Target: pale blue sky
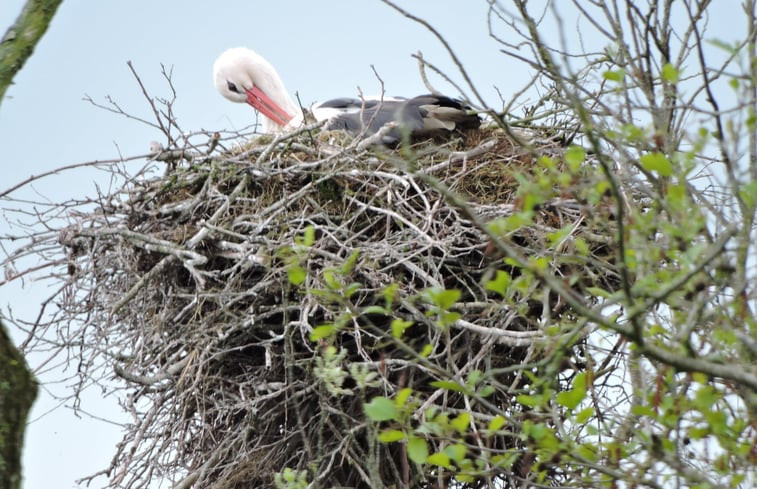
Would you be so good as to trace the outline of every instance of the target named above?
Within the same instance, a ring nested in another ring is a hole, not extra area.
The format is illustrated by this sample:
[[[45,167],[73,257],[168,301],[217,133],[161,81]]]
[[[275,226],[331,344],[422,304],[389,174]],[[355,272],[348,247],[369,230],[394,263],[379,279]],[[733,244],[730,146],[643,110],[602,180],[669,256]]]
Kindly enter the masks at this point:
[[[291,92],[298,92],[304,104],[333,97],[356,95],[358,85],[367,94],[379,93],[380,86],[369,65],[373,64],[383,80],[388,94],[410,96],[425,92],[412,54],[421,49],[426,58],[461,82],[441,44],[427,31],[377,0],[280,0],[275,2],[229,0],[222,2],[133,0],[126,2],[67,0],[61,5],[51,27],[0,106],[0,149],[3,158],[0,191],[29,176],[68,164],[92,160],[144,154],[152,140],[163,140],[156,130],[96,108],[81,99],[87,94],[101,103],[108,94],[128,112],[150,119],[150,111],[125,63],[131,59],[152,95],[167,96],[169,92],[160,74],[160,63],[172,67],[177,97],[174,109],[184,130],[241,128],[251,123],[255,116],[250,106],[230,104],[214,91],[211,74],[212,60],[226,48],[245,44],[271,60]],[[55,405],[43,391],[35,407],[27,438],[25,462],[26,489],[71,488],[77,478],[108,467],[119,432],[118,428],[89,418],[77,419],[65,408],[40,417]],[[398,0],[399,4],[426,19],[444,35],[456,51],[489,104],[499,103],[494,84],[506,95],[520,89],[531,73],[498,52],[498,45],[487,36],[485,0]],[[102,176],[87,170],[48,179],[18,192],[14,197],[43,195],[54,201],[94,194],[93,180]],[[13,306],[14,313],[28,319],[35,316],[39,301],[51,292],[41,284],[27,283],[24,291],[16,284],[0,289],[0,307]],[[100,417],[115,418],[118,412],[113,399],[102,400],[100,392],[92,392],[82,407]],[[0,32],[4,32],[20,11],[24,0],[2,0],[0,7]],[[736,8],[711,21],[714,35],[728,39],[728,25],[741,24]],[[436,87],[455,96],[454,90],[436,78],[431,78]],[[8,231],[7,225],[0,215],[0,236]],[[105,479],[97,479],[92,487],[101,487]],[[575,33],[575,25],[569,25],[568,35]],[[42,379],[55,379],[54,371]],[[586,48],[601,51],[602,45]]]

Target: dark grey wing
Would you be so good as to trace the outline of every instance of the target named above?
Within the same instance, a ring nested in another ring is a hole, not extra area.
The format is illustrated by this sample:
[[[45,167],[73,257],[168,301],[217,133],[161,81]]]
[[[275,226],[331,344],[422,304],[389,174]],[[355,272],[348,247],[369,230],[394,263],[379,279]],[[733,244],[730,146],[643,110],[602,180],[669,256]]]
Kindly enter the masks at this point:
[[[406,100],[397,100],[383,101],[371,100],[363,102],[359,99],[342,98],[332,100],[319,104],[319,108],[329,108],[337,110],[346,110],[348,106],[359,110],[340,113],[331,117],[323,128],[327,130],[343,130],[356,135],[363,134],[367,136],[373,135],[389,122],[395,122],[397,126],[389,131],[382,139],[385,144],[397,144],[405,134],[413,137],[426,136],[461,129],[471,129],[480,127],[480,118],[462,101],[444,96],[430,95],[416,96]]]
[[[330,108],[348,111],[366,109],[375,107],[384,104],[403,101],[407,99],[395,97],[388,98],[384,101],[372,98],[363,100],[358,98],[342,97],[338,98],[332,99],[316,104],[316,107],[321,108]]]
[[[361,100],[354,98],[345,97],[341,97],[322,102],[317,104],[317,108],[330,108],[347,110],[354,109],[359,110],[362,105]]]
[[[418,135],[425,131],[431,132],[439,130],[474,129],[480,126],[481,120],[477,114],[473,113],[471,107],[459,100],[444,96],[427,94],[411,98],[405,103],[407,107],[403,112],[415,119],[420,116],[422,122],[421,127],[415,129]]]
[[[340,114],[335,116],[325,125],[324,129],[329,130],[343,130],[355,135],[363,134],[367,136],[373,135],[377,132],[386,124],[392,122],[398,122],[402,124],[401,118],[397,115],[404,108],[405,101],[365,101],[368,102],[375,102],[368,105],[361,111]],[[383,142],[387,144],[393,144],[399,141],[401,137],[401,132],[400,128],[394,128],[387,133],[383,138]]]

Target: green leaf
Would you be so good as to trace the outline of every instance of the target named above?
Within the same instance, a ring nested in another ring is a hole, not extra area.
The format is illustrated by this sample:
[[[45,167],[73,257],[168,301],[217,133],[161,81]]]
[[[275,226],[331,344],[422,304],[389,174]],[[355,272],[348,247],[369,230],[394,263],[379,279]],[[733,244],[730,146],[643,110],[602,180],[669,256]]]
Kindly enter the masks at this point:
[[[539,397],[523,394],[516,397],[517,402],[526,406],[533,407],[540,406],[543,402],[543,398]]]
[[[296,237],[295,241],[298,245],[306,247],[311,247],[315,240],[315,228],[311,225],[306,227],[302,238]]]
[[[466,412],[462,412],[450,422],[451,426],[455,429],[461,434],[467,431],[470,421],[470,414]]]
[[[296,286],[302,284],[306,280],[307,276],[306,272],[304,268],[298,265],[292,265],[287,268],[287,273],[288,279],[290,283]]]
[[[680,71],[675,68],[672,64],[666,63],[662,68],[662,78],[667,81],[671,83],[676,83],[679,79],[680,75]]]
[[[442,452],[447,455],[452,460],[459,462],[463,460],[466,454],[467,450],[466,446],[462,443],[459,443],[447,446]],[[429,456],[429,461],[431,461],[430,458]]]
[[[535,269],[541,271],[545,271],[548,269],[550,262],[550,257],[536,257],[529,260],[529,264]]]
[[[538,164],[548,169],[553,169],[556,167],[555,160],[549,156],[543,155],[538,158]]]
[[[328,346],[322,350],[322,355],[324,359],[329,360],[335,359],[339,353],[336,347],[332,345]]]
[[[510,257],[507,257],[504,259],[504,263],[510,266],[519,268],[523,268],[524,264],[521,262]]]
[[[452,381],[446,381],[440,380],[431,382],[431,386],[438,388],[449,390],[462,393],[467,393],[468,389],[464,386],[463,386],[456,382]]]
[[[597,458],[596,448],[590,444],[582,444],[577,447],[577,452],[579,456],[590,461],[591,462],[595,462]]]
[[[402,388],[397,394],[395,398],[395,403],[398,408],[404,407],[413,391],[411,388]]]
[[[393,283],[383,288],[382,294],[386,303],[386,308],[390,310],[392,306],[399,290],[399,283]]]
[[[581,237],[575,237],[574,242],[575,248],[579,255],[584,256],[588,256],[590,253],[590,249],[588,244],[586,240]]]
[[[594,187],[594,190],[597,196],[600,197],[604,195],[609,191],[611,187],[609,181],[608,181],[604,179],[597,182]]]
[[[533,213],[533,209],[544,202],[543,197],[533,192],[527,192],[523,197],[522,201],[522,205],[524,212],[528,214],[530,218]]]
[[[682,210],[687,202],[686,199],[686,193],[685,186],[681,184],[670,184],[667,189],[667,200],[673,208],[678,210]]]
[[[738,49],[739,44],[734,43],[734,45],[729,44],[728,42],[717,39],[708,39],[707,42],[712,45],[717,47],[723,50],[730,55],[737,55],[739,52],[739,47]]]
[[[518,212],[502,220],[504,232],[503,234],[517,230],[521,228],[532,224],[533,218],[533,211],[527,211],[523,212]]]
[[[399,338],[403,335],[405,330],[409,327],[415,323],[411,321],[399,319],[393,319],[391,323],[391,329],[393,337]]]
[[[460,482],[462,483],[471,484],[476,480],[474,476],[462,473],[459,473],[455,475],[455,479]]]
[[[462,317],[461,313],[453,311],[443,311],[440,316],[439,326],[444,327],[454,324],[457,321]]]
[[[576,391],[575,389],[571,389],[571,390],[558,393],[556,397],[557,402],[563,406],[569,409],[573,409],[580,404],[581,401],[584,397],[585,393]]]
[[[659,324],[652,324],[647,331],[647,336],[653,337],[658,336],[664,336],[669,332],[666,328]]]
[[[586,158],[586,154],[585,149],[579,146],[573,145],[567,149],[564,155],[565,160],[569,167],[571,171],[576,172],[582,165]]]
[[[695,440],[704,438],[710,434],[710,429],[707,427],[700,427],[698,428],[691,428],[689,431],[689,437]]]
[[[274,486],[278,489],[284,488],[291,489],[304,489],[308,486],[307,477],[307,471],[297,471],[287,467],[281,472],[274,474]]]
[[[315,328],[313,330],[310,334],[309,337],[311,341],[316,342],[322,339],[327,338],[331,336],[335,333],[336,329],[335,324],[325,324],[327,325],[322,325]]]
[[[618,82],[622,81],[626,73],[624,69],[620,69],[616,70],[608,70],[603,73],[603,78],[609,81],[613,81]]]
[[[358,282],[353,282],[348,285],[344,290],[344,296],[348,298],[349,298],[357,292],[362,288],[362,284]]]
[[[428,456],[428,447],[425,439],[416,437],[410,437],[407,443],[407,454],[410,459],[417,464],[421,464],[425,463]]]
[[[745,122],[746,125],[748,129],[753,130],[757,124],[757,113],[751,112],[747,118]]]
[[[739,188],[739,196],[748,208],[754,208],[757,204],[757,181],[754,181],[746,183]]]
[[[567,225],[562,228],[556,231],[547,233],[547,238],[551,247],[555,247],[558,245],[567,237],[573,232],[573,225]]]
[[[701,412],[707,412],[711,410],[713,405],[721,399],[721,394],[718,392],[710,385],[705,385],[698,389],[694,397],[694,404]]]
[[[724,436],[728,434],[727,418],[725,413],[721,411],[711,411],[703,413],[705,417],[709,424],[711,431],[716,435]]]
[[[322,274],[324,281],[329,288],[333,291],[341,289],[341,285],[337,279],[333,270],[327,269]]]
[[[692,376],[692,380],[693,380],[698,383],[704,385],[708,384],[709,380],[708,374],[704,374],[700,372],[695,372],[691,374]]]
[[[363,406],[365,414],[374,421],[384,421],[396,419],[398,415],[398,412],[394,401],[385,397],[378,396],[380,397],[375,397],[368,403]]]
[[[449,456],[442,452],[438,452],[431,455],[426,458],[428,463],[446,468],[451,468],[450,460]]]
[[[425,419],[430,422],[430,421],[434,421],[439,413],[438,411],[439,411],[438,407],[434,405],[431,405],[425,410],[424,415]]]
[[[442,289],[434,287],[434,288],[427,289],[427,295],[432,302],[441,309],[446,310],[450,309],[459,299],[461,295],[461,291],[456,289]]]
[[[559,447],[559,441],[551,428],[542,423],[536,423],[531,426],[529,433],[537,443],[540,448],[553,450]]]
[[[586,394],[586,372],[582,372],[578,374],[574,380],[572,389],[558,393],[556,397],[557,402],[563,406],[571,410],[576,408],[584,398]]]
[[[653,409],[649,406],[645,405],[635,405],[631,407],[631,411],[634,415],[639,416],[644,416],[649,417],[654,419],[658,416]]]
[[[571,175],[567,172],[561,172],[556,176],[556,180],[555,181],[557,185],[561,187],[565,187],[571,185],[572,179]],[[577,170],[573,170],[574,174]]]
[[[486,290],[492,291],[497,293],[503,297],[506,297],[507,289],[512,280],[510,275],[508,272],[501,270],[497,270],[495,278],[486,282],[485,285]]]
[[[505,424],[506,420],[503,416],[497,414],[489,423],[487,429],[490,435],[502,428]]]
[[[479,384],[484,377],[484,373],[480,370],[476,369],[470,370],[467,380],[467,385],[473,387]]]
[[[672,175],[672,165],[668,158],[663,154],[659,152],[646,153],[640,157],[640,162],[643,168],[648,171],[653,171],[664,177],[668,177]]]
[[[581,372],[576,375],[573,381],[573,385],[574,389],[579,390],[586,392],[587,388],[587,377],[588,377],[586,372]]]
[[[405,433],[399,430],[385,430],[380,433],[378,438],[380,442],[384,443],[388,443],[400,441],[405,439],[406,437]]]
[[[387,309],[381,306],[373,305],[365,307],[361,311],[362,315],[375,314],[385,315],[389,312],[388,311]]]
[[[633,142],[638,142],[644,140],[647,136],[643,128],[640,127],[633,124],[625,124],[621,126],[622,132],[628,141]]]
[[[354,268],[356,263],[359,256],[359,251],[355,250],[350,256],[341,266],[339,270],[342,275],[346,275],[350,273]]]
[[[587,407],[580,411],[576,415],[576,422],[580,424],[584,423],[590,419],[594,414],[594,407]]]
[[[433,352],[434,348],[432,344],[425,344],[423,348],[420,353],[419,353],[422,358],[426,358]]]

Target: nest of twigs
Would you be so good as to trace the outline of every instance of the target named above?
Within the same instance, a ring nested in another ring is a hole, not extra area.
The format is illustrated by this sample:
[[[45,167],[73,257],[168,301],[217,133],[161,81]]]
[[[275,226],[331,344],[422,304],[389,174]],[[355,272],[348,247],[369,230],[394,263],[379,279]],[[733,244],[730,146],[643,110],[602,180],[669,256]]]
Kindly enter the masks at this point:
[[[501,461],[470,468],[495,479],[526,478],[535,461],[516,432],[528,413],[513,398],[530,380],[512,365],[534,364],[559,352],[563,368],[582,369],[582,333],[567,334],[559,326],[572,309],[536,280],[529,280],[491,239],[495,232],[529,258],[543,258],[577,295],[591,285],[614,291],[617,285],[611,240],[612,212],[600,202],[588,202],[584,193],[599,177],[589,163],[549,190],[550,196],[530,209],[531,222],[512,230],[492,225],[528,208],[528,186],[550,172],[565,172],[561,144],[529,134],[526,148],[499,129],[480,129],[443,142],[428,141],[394,149],[333,143],[332,136],[305,132],[206,155],[165,151],[156,157],[170,164],[165,176],[130,183],[92,212],[86,226],[71,224],[60,237],[69,257],[68,271],[82,298],[72,312],[87,311],[91,334],[127,386],[138,423],[131,427],[114,461],[110,483],[120,487],[136,487],[152,478],[169,477],[180,487],[242,488],[272,486],[274,475],[287,467],[302,471],[318,487],[441,487],[465,468],[420,466],[409,461],[404,443],[380,443],[375,435],[392,422],[378,423],[365,415],[364,405],[376,396],[394,397],[402,388],[412,388],[410,427],[426,422],[432,407],[451,418],[462,412],[470,412],[474,434],[500,412],[510,413],[509,424],[496,436],[466,434],[468,456],[487,450],[506,455]],[[488,388],[481,396],[432,385],[432,381],[470,382],[477,371],[485,378],[471,389]],[[488,286],[500,270],[511,280],[504,296]],[[461,293],[448,309],[433,300],[443,289]],[[426,433],[431,452],[444,448],[445,436]],[[574,253],[579,238],[589,253]],[[468,481],[458,487],[476,487],[481,484]],[[550,156],[552,168],[538,160]],[[556,380],[557,389],[570,376]]]

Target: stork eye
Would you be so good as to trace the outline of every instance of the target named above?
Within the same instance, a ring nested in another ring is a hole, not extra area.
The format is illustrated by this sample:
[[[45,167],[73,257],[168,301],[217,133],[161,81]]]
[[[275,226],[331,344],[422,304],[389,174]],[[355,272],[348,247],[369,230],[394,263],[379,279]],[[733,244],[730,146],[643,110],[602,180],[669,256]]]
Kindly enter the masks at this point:
[[[233,82],[227,80],[227,88],[232,92],[236,93],[240,93],[240,92],[237,87]]]

